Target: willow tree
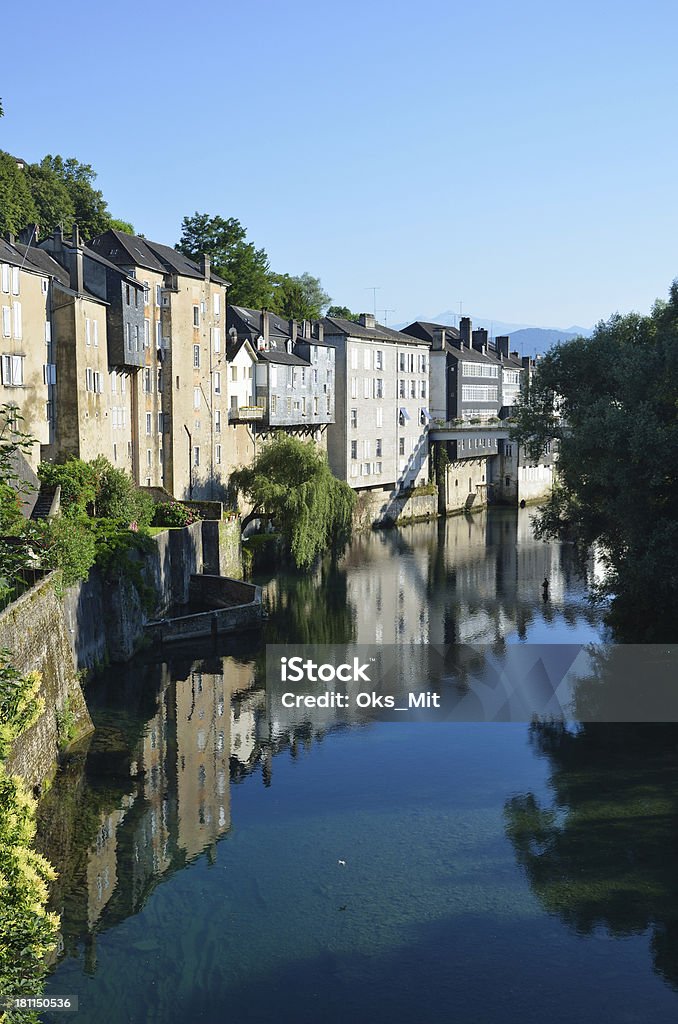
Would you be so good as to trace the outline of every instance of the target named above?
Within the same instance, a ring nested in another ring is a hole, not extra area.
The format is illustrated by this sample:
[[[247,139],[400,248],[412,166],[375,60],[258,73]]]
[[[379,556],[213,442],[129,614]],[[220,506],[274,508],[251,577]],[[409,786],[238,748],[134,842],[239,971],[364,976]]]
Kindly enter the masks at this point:
[[[230,476],[231,487],[251,505],[251,511],[243,522],[243,526],[255,519],[267,520],[282,535],[298,568],[307,568],[325,550],[342,542],[350,536],[355,495],[351,488],[332,474],[325,455],[312,441],[305,442],[288,435],[282,435],[265,444],[251,467],[242,468]]]

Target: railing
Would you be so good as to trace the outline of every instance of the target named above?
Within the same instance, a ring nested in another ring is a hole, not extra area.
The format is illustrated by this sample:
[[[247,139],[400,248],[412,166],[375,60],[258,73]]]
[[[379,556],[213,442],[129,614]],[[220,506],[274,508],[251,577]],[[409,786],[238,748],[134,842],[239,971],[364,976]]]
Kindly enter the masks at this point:
[[[265,410],[262,406],[241,406],[236,409],[232,409],[230,412],[230,420],[244,420],[248,421],[261,420],[264,418]]]

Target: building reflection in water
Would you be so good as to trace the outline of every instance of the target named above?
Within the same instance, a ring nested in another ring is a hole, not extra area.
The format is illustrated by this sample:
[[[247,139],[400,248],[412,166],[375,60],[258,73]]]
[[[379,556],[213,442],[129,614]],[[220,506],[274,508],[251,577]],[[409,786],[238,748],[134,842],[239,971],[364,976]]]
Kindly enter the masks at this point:
[[[60,873],[53,892],[53,907],[62,917],[62,955],[77,955],[84,947],[88,970],[96,969],[94,935],[139,911],[157,883],[203,853],[216,858],[216,842],[228,832],[231,822],[230,784],[259,771],[264,785],[272,784],[275,756],[287,750],[293,758],[330,730],[364,722],[364,716],[327,709],[288,713],[264,683],[263,645],[253,642],[240,653],[197,658],[195,651],[158,664],[141,660],[105,673],[88,693],[96,729],[89,748],[74,752],[40,805],[39,845]],[[279,573],[267,586],[269,613],[265,641],[271,643],[455,644],[496,643],[527,636],[531,625],[556,619],[562,623],[597,619],[585,600],[585,581],[578,576],[568,547],[534,541],[527,514],[494,510],[414,527],[359,535],[339,561],[328,560],[314,576]],[[551,583],[548,606],[542,601],[541,582],[546,575]]]

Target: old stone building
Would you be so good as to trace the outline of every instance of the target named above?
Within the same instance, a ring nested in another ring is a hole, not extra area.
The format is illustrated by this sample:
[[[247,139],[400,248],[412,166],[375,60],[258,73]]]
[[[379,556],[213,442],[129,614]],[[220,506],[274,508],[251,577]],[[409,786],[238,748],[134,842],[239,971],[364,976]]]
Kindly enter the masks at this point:
[[[50,305],[50,276],[23,254],[13,242],[0,239],[0,295],[1,317],[0,382],[0,405],[17,407],[21,420],[17,420],[17,426],[37,440],[30,452],[26,452],[26,459],[34,471],[40,462],[41,446],[49,445],[51,427],[53,430],[53,413],[50,403],[50,382],[56,377],[51,342]]]
[[[225,429],[228,408],[225,337],[227,283],[211,272],[209,257],[204,257],[200,266],[169,246],[112,230],[92,240],[93,249],[134,277],[144,290],[143,359],[135,418],[138,425],[138,481],[144,485],[161,484],[177,498],[222,498],[227,480],[229,463],[225,451]]]

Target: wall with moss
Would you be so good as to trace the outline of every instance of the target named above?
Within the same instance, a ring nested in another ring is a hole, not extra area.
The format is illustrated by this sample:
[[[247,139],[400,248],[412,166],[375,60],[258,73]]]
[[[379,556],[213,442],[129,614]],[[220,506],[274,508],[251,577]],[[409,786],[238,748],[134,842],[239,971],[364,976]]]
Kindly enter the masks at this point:
[[[37,670],[41,676],[40,696],[44,702],[44,710],[37,722],[15,743],[7,763],[7,771],[21,776],[32,786],[51,774],[57,759],[60,747],[93,729],[77,673],[61,602],[53,589],[57,574],[51,574],[3,611],[0,615],[0,646],[9,650],[12,664],[23,674]]]

